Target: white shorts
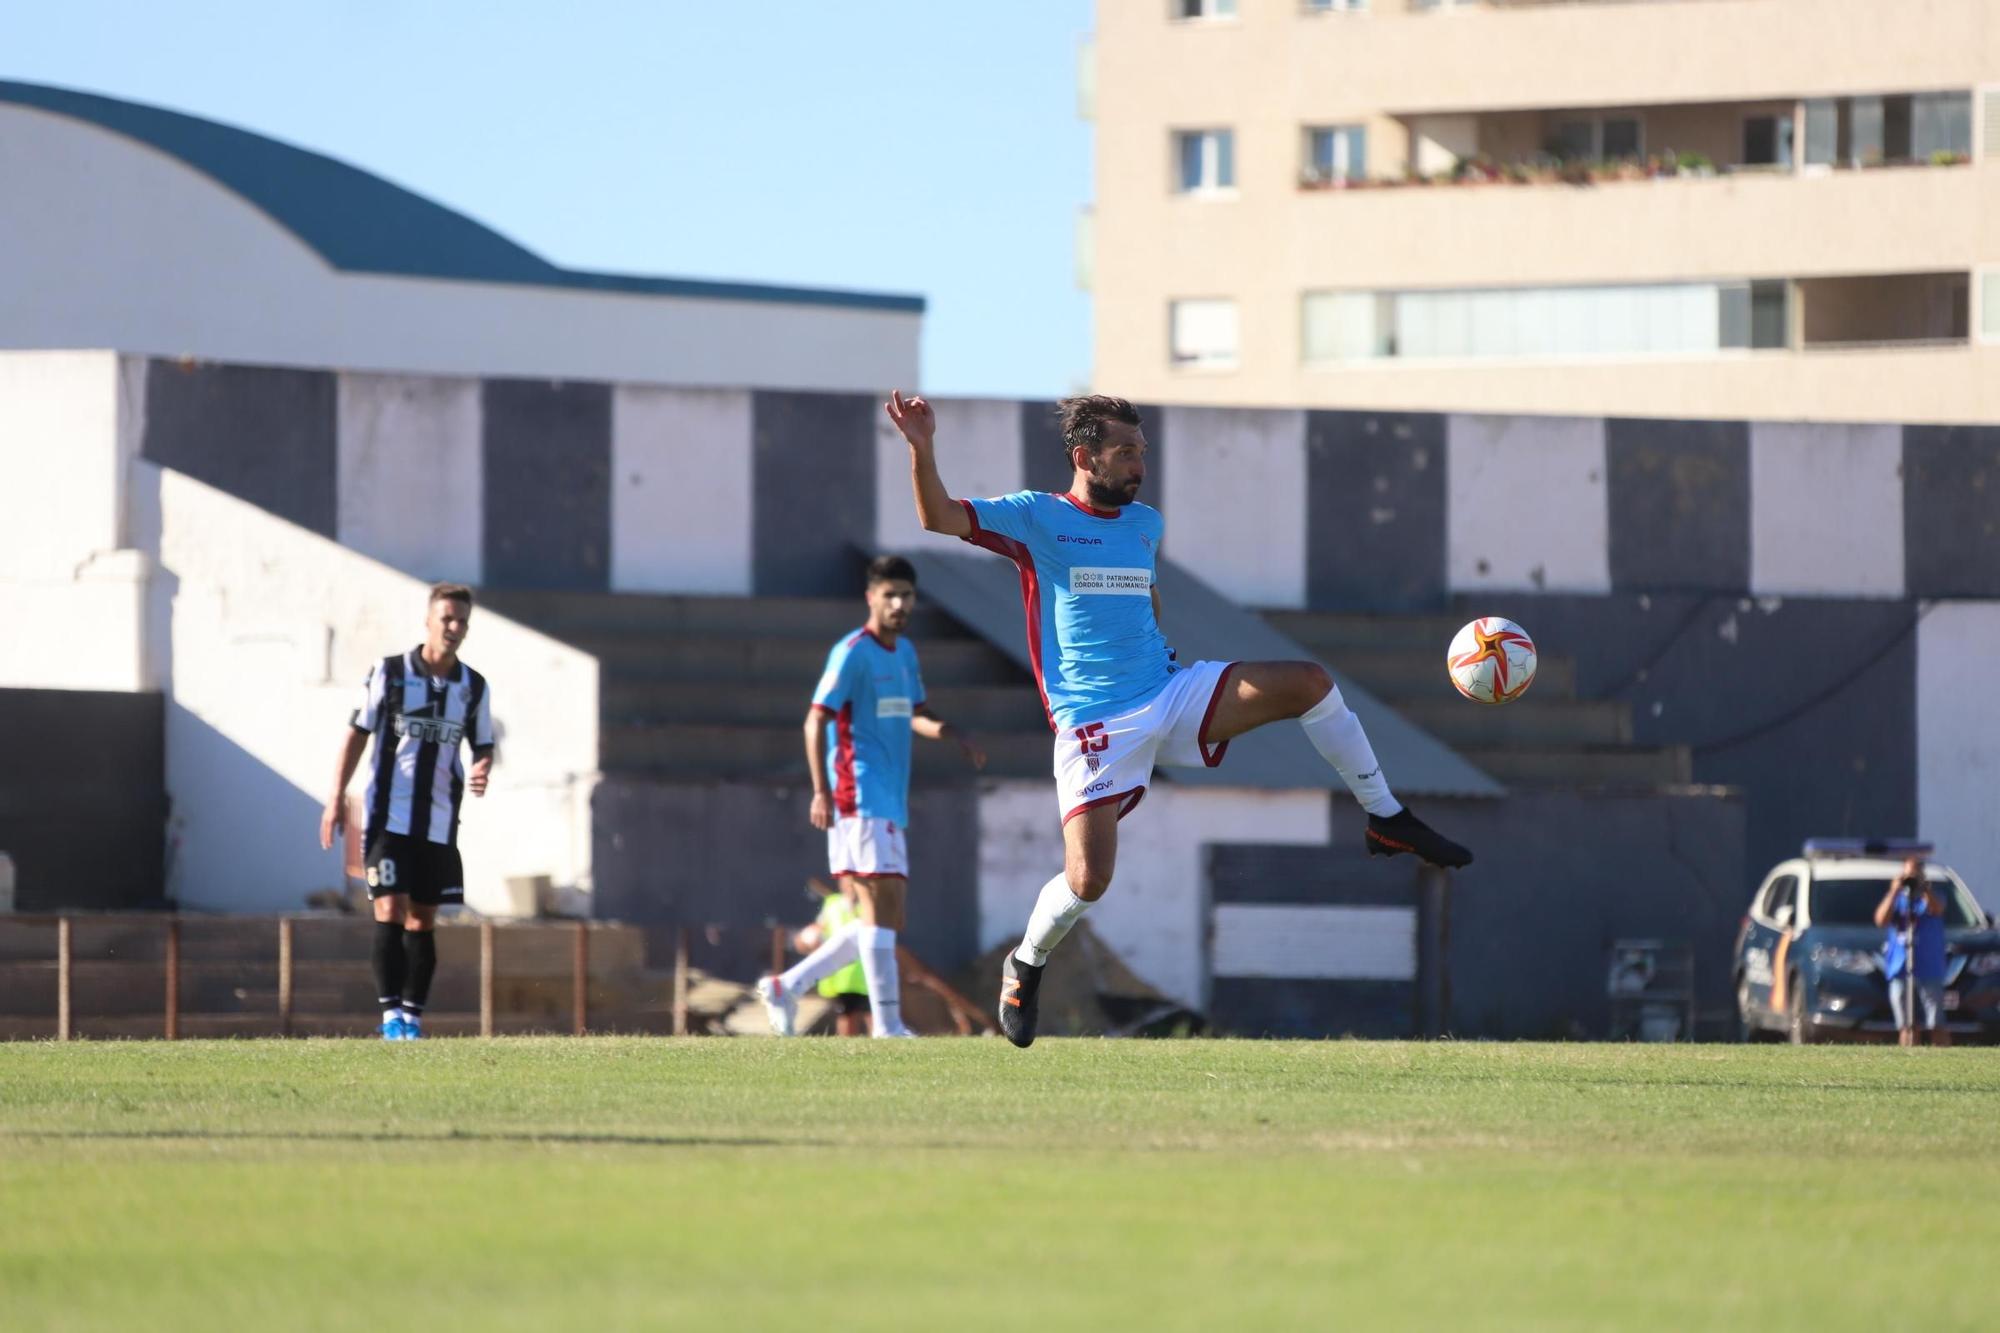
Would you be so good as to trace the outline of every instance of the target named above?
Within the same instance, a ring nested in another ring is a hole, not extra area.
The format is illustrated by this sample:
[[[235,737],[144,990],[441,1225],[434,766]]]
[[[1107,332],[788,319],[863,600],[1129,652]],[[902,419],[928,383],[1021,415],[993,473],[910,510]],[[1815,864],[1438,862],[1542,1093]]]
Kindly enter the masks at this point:
[[[1086,810],[1118,801],[1120,818],[1132,811],[1142,798],[1155,764],[1185,767],[1214,767],[1222,761],[1228,742],[1210,744],[1205,737],[1225,683],[1236,664],[1201,660],[1174,673],[1158,694],[1144,704],[1117,717],[1065,730],[1055,738],[1054,769],[1064,823]]]
[[[832,874],[865,877],[907,877],[907,855],[904,831],[897,823],[884,819],[859,816],[840,817],[827,832],[829,870]]]

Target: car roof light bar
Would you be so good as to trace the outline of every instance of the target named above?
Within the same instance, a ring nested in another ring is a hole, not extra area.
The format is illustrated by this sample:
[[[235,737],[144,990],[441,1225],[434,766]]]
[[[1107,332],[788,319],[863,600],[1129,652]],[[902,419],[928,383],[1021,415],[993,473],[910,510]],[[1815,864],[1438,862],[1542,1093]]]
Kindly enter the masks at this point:
[[[1803,855],[1810,858],[1867,857],[1911,857],[1929,858],[1934,853],[1934,844],[1924,840],[1904,838],[1814,838],[1804,841]]]

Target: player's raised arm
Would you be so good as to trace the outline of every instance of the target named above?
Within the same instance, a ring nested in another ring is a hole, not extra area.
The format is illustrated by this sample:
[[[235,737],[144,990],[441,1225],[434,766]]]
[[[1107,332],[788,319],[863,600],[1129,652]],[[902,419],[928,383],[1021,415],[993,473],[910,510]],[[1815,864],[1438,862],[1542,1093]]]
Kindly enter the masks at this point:
[[[934,454],[935,414],[926,400],[917,395],[905,400],[899,391],[894,391],[884,410],[910,445],[913,490],[919,519],[925,530],[949,536],[963,537],[972,532],[972,521],[964,509],[948,492],[938,473]]]

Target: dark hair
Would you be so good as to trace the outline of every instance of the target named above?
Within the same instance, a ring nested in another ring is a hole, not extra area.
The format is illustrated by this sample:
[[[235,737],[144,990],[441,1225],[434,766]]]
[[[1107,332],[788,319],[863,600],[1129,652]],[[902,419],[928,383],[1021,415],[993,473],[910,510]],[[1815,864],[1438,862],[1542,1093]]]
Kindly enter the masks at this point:
[[[1092,394],[1061,399],[1056,406],[1057,423],[1063,440],[1065,457],[1070,457],[1070,451],[1077,446],[1090,447],[1094,452],[1103,440],[1103,427],[1108,422],[1115,421],[1134,426],[1142,425],[1141,415],[1128,400],[1110,395]]]
[[[463,584],[448,582],[440,582],[432,585],[429,591],[427,605],[443,600],[462,601],[470,608],[474,603],[474,595],[471,588]]]
[[[905,557],[893,555],[880,555],[872,560],[867,567],[865,586],[871,588],[880,583],[899,580],[915,584],[917,578],[915,569]]]

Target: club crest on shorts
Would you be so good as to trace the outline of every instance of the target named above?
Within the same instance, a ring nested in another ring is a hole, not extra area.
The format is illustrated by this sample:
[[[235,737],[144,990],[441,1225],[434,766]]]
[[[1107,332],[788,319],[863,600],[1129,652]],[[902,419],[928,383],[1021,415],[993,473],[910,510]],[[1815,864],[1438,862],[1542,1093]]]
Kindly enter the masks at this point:
[[[1100,770],[1102,761],[1099,755],[1092,753],[1088,753],[1083,757],[1087,768],[1091,774],[1095,774]]]

